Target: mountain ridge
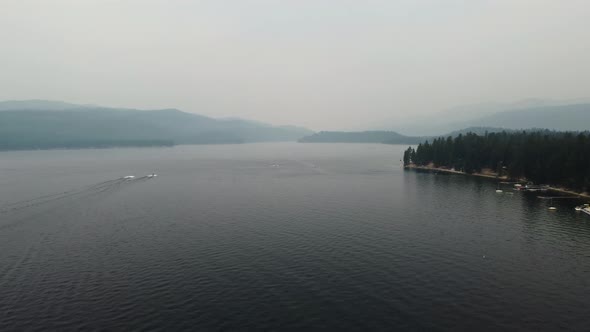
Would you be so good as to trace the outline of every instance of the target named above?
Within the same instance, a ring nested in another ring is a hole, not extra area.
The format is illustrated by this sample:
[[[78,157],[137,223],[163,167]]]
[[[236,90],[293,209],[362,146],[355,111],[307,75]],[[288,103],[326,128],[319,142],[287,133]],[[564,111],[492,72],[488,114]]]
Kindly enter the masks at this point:
[[[425,136],[438,135],[471,127],[499,127],[507,129],[522,129],[543,128],[564,131],[578,131],[588,129],[586,124],[590,122],[590,102],[570,102],[549,101],[538,99],[532,99],[513,103],[487,103],[458,106],[438,114],[416,120],[399,123],[389,126],[393,130],[411,135],[420,135]]]
[[[172,108],[151,110],[145,110],[122,108],[114,108],[92,105],[81,105],[55,101],[29,100],[0,102],[0,150],[98,147],[160,145],[168,146],[178,144],[214,144],[282,141],[294,141],[313,132],[304,128],[285,126],[276,126],[243,120],[231,120],[217,119]]]

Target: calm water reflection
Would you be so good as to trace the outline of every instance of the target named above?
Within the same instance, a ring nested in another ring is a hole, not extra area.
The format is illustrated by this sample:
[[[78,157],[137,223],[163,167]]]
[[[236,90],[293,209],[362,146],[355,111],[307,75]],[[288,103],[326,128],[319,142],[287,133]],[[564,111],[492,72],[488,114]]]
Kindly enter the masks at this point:
[[[437,330],[584,330],[590,325],[590,216],[573,212],[574,201],[555,199],[558,211],[547,211],[547,201],[518,193],[496,194],[494,181],[460,176],[405,172],[400,167],[402,146],[284,143],[212,146],[183,146],[166,149],[128,149],[16,152],[0,153],[0,330],[45,329],[86,329],[299,330],[303,329],[382,330],[397,328]],[[126,174],[142,175],[157,172],[155,180],[115,181]]]

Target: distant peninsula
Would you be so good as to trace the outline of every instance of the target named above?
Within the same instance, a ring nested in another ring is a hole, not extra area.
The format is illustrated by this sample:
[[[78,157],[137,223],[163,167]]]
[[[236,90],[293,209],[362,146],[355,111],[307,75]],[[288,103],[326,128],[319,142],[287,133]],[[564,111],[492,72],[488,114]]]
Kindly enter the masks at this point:
[[[407,136],[391,131],[372,131],[352,132],[330,131],[322,131],[311,135],[304,137],[299,140],[300,143],[373,143],[396,144],[417,144],[423,141],[426,137],[419,137]]]

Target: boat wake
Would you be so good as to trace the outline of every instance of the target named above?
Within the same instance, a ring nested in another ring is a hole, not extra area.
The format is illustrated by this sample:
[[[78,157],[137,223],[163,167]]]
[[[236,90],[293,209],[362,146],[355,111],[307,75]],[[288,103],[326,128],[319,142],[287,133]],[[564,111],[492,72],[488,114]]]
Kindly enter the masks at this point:
[[[88,197],[117,190],[123,185],[144,181],[155,177],[157,174],[150,174],[142,177],[137,177],[130,175],[115,179],[109,180],[62,192],[44,195],[33,198],[10,203],[3,205],[0,209],[0,214],[5,214],[48,204],[58,201],[70,198],[79,198]]]

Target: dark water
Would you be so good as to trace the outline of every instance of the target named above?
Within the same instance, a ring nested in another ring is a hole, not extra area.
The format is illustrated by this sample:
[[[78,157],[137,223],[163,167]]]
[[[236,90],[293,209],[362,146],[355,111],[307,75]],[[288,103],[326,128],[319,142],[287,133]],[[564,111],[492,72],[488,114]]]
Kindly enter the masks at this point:
[[[183,146],[174,148],[18,152],[0,153],[0,330],[66,330],[89,329],[124,330],[395,330],[588,330],[590,326],[590,216],[574,212],[575,201],[554,199],[558,211],[547,211],[548,202],[527,194],[495,194],[495,183],[485,179],[405,172],[399,167],[403,146],[297,144],[293,143],[214,146]],[[158,172],[157,179],[115,180],[126,175],[142,175]]]

